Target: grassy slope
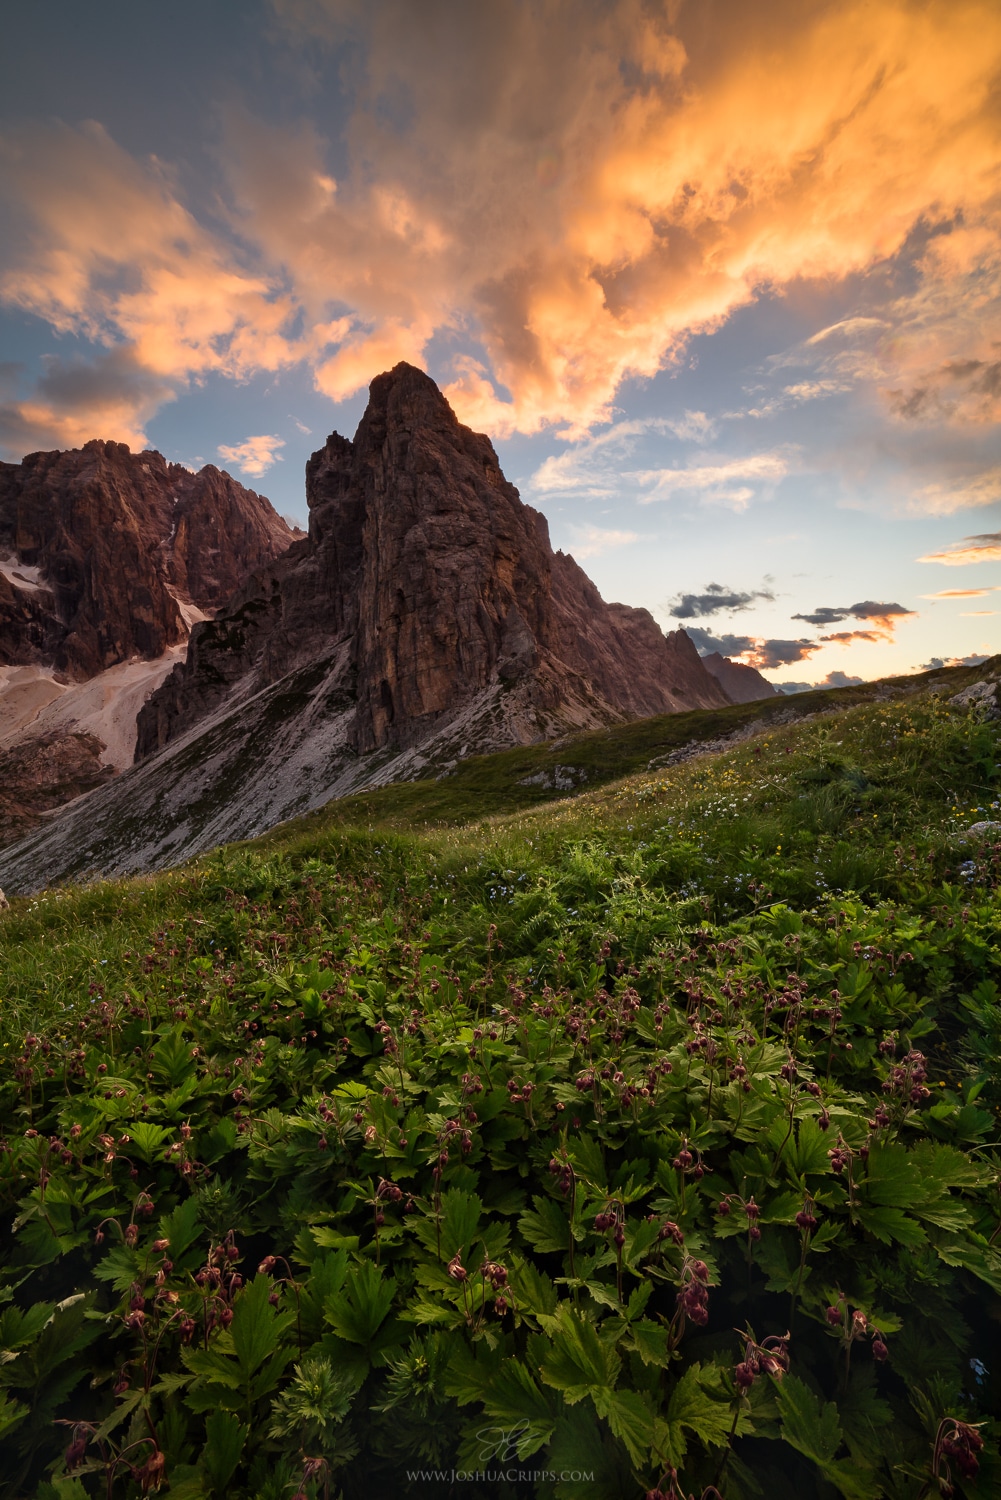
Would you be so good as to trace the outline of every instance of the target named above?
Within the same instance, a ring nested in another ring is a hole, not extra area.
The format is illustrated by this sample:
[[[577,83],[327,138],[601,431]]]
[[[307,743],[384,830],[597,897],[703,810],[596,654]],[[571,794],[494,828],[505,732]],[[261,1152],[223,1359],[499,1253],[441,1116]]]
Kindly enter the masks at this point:
[[[992,1161],[1001,1093],[988,975],[999,976],[998,845],[969,845],[963,831],[978,818],[998,818],[998,731],[942,701],[986,670],[928,676],[939,697],[913,696],[914,681],[631,724],[556,747],[539,746],[468,762],[441,782],[399,785],[333,805],[265,837],[153,878],[62,891],[19,902],[0,921],[1,1123],[16,1151],[2,1166],[0,1188],[18,1202],[26,1224],[4,1230],[6,1279],[20,1305],[96,1286],[105,1308],[112,1293],[89,1269],[95,1210],[74,1209],[84,1233],[54,1250],[36,1216],[45,1185],[32,1187],[28,1163],[36,1146],[22,1136],[26,1107],[43,1130],[67,1132],[70,1118],[83,1121],[83,1142],[125,1120],[95,1070],[102,1054],[122,1076],[129,1110],[177,1128],[155,1038],[180,1026],[211,1055],[202,1086],[207,1132],[239,1113],[227,1070],[251,1078],[239,1056],[247,1051],[247,1017],[258,1016],[268,1032],[269,1083],[247,1081],[253,1111],[268,1108],[314,1141],[312,1117],[301,1100],[332,1086],[284,1051],[293,997],[319,965],[333,965],[352,1002],[337,1012],[353,1043],[347,1074],[381,1094],[388,1085],[373,1054],[373,1020],[407,994],[435,1018],[435,1052],[428,1041],[420,1097],[429,1111],[436,1092],[466,1067],[471,1020],[521,990],[541,1003],[551,985],[555,1020],[542,1017],[536,1041],[512,1037],[494,1067],[538,1077],[540,1090],[581,1101],[571,1082],[546,1082],[533,1049],[557,1034],[577,996],[611,994],[657,969],[663,979],[666,952],[732,941],[742,953],[736,984],[765,973],[780,987],[783,966],[802,967],[820,993],[890,942],[913,950],[899,995],[892,975],[877,981],[869,1014],[860,1001],[850,1018],[854,1063],[845,1054],[824,1087],[856,1146],[879,1093],[875,1038],[894,1024],[928,1053],[938,1112],[932,1136]],[[988,1297],[962,1285],[940,1292],[931,1269],[911,1264],[869,1233],[827,1263],[856,1299],[873,1296],[874,1257],[883,1267],[880,1295],[903,1308],[927,1306],[884,1389],[902,1462],[927,1463],[915,1414],[922,1402],[976,1415],[962,1372],[982,1345],[967,1325],[969,1296]],[[312,1180],[312,1158],[287,1163],[293,1186],[281,1176],[273,1147],[254,1136],[252,1177],[244,1182],[244,1152],[230,1153],[197,1190],[205,1232],[220,1237],[228,1226],[288,1256],[302,1223],[329,1221],[334,1198],[309,1211],[302,1185]],[[788,1299],[744,1303],[724,1260],[729,1241],[713,1246],[709,1199],[752,1182],[765,1203],[779,1191],[766,1166],[782,1145],[782,1128],[767,1147],[764,1168],[740,1136],[744,1163],[731,1184],[724,1180],[726,1151],[707,1176],[707,1215],[700,1218],[698,1196],[662,1201],[706,1258],[728,1303],[715,1342],[699,1358],[724,1360],[728,1329],[750,1316],[767,1319],[758,1332],[783,1331]],[[829,1494],[805,1467],[792,1416],[782,1417],[786,1443],[755,1448],[754,1432],[779,1437],[777,1408],[750,1427],[728,1472],[727,1499],[754,1492],[745,1464],[767,1476],[776,1494]],[[87,1080],[56,1090],[50,1117],[38,1103],[38,1045],[24,1043],[29,1030],[60,1057],[74,1044],[80,1016],[87,1041]],[[608,1437],[603,1460],[621,1476],[586,1492],[596,1500],[659,1478],[638,1437]],[[190,1497],[206,1495],[211,1458],[202,1417],[188,1418],[189,1442],[162,1419]],[[660,1128],[672,1154],[684,1133],[684,1109],[704,1137],[706,1161],[725,1144],[708,1124],[713,1092],[680,1104]],[[533,1152],[522,1105],[515,1106],[516,1132],[491,1175],[485,1166],[476,1191],[499,1206],[516,1156]],[[74,1182],[101,1178],[100,1213],[127,1214],[137,1189],[87,1158],[67,1169]],[[232,1495],[270,1495],[260,1463],[282,1472],[291,1494],[304,1428],[280,1460],[261,1450],[257,1470],[238,1471]],[[649,762],[692,740],[707,741],[756,723],[762,732],[717,754],[647,771]],[[0,1495],[44,1493],[42,1462],[57,1456],[47,1412],[37,1416],[37,1456],[24,1460],[24,1487]],[[799,1327],[799,1375],[829,1398],[822,1333]],[[838,1470],[843,1494],[882,1495],[874,1457],[860,1437],[851,1461],[858,1471]],[[67,1398],[57,1410],[74,1418],[110,1410],[108,1362],[86,1366],[98,1395]],[[558,765],[587,772],[587,790],[554,798],[551,788],[524,781]],[[688,1487],[709,1483],[718,1462],[708,1435],[688,1458]],[[780,1099],[783,1048],[771,1049],[755,1089]],[[957,997],[969,991],[983,995],[982,1031],[968,1034]],[[521,1162],[535,1192],[550,1193],[545,1163],[551,1147]],[[388,1174],[426,1191],[426,1151]],[[812,1183],[832,1222],[847,1210],[828,1176]],[[582,1409],[569,1400],[556,1445],[585,1439],[573,1424]],[[801,1066],[822,1078],[827,1042],[805,1045]],[[349,1174],[375,1168],[357,1135],[344,1161]],[[656,1401],[645,1364],[632,1360],[640,1405]],[[608,1258],[597,1256],[590,1297],[608,1295]],[[652,1042],[683,1062],[685,1030]],[[718,984],[731,958],[688,971]],[[167,1181],[155,1193],[163,1212],[185,1194]],[[956,1321],[951,1355],[935,1329],[947,1315]],[[443,1430],[465,1442],[444,1404],[433,1411]],[[466,997],[439,1008],[452,971]],[[370,1210],[360,1206],[362,1252],[371,1254]],[[761,1265],[776,1285],[782,1284],[772,1248]],[[598,1120],[593,1128],[609,1152],[622,1149]],[[364,1388],[366,1410],[382,1377],[373,1369]],[[913,1362],[917,1385],[905,1389],[903,1367]],[[560,1275],[553,1254],[541,1260],[550,1277]],[[822,1331],[823,1306],[804,1300]],[[449,1301],[449,1282],[434,1281],[435,1295]],[[52,1489],[69,1500],[95,1490]],[[815,718],[777,723],[792,710]]]

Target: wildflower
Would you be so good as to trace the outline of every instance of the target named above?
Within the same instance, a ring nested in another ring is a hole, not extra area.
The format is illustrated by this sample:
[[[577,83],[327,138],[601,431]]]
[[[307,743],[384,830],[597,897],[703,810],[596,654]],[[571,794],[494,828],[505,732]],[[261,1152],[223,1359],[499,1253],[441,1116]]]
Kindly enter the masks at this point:
[[[461,1284],[468,1279],[468,1273],[461,1263],[461,1252],[457,1252],[447,1266],[447,1273],[450,1278]]]

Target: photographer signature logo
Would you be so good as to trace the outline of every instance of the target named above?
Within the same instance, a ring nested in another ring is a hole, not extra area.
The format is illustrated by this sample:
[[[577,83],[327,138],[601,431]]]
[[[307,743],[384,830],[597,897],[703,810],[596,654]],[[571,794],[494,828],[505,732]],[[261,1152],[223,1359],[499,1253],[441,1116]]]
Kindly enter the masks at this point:
[[[526,1420],[510,1428],[493,1427],[483,1428],[476,1433],[476,1440],[479,1445],[478,1458],[481,1463],[496,1461],[503,1463],[512,1461],[521,1457],[521,1449],[526,1439],[531,1436],[532,1428],[531,1423]]]

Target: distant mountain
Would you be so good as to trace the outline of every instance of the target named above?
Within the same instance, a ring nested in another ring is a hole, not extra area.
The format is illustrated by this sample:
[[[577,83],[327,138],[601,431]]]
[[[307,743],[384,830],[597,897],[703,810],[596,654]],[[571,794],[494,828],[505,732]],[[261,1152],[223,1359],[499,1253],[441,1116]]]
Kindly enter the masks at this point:
[[[250,570],[277,558],[299,534],[291,531],[266,500],[211,465],[195,474],[152,451],[132,454],[126,445],[96,440],[75,451],[31,453],[19,464],[0,463],[0,842],[23,830],[46,812],[109,778],[133,761],[136,718],[142,701],[184,654],[191,626],[217,610]]]
[[[310,534],[248,579],[216,619],[194,626],[188,654],[141,709],[135,768],[12,853],[7,883],[19,889],[23,859],[48,879],[88,868],[109,872],[159,867],[217,843],[251,834],[362,786],[443,773],[467,755],[663,712],[725,705],[727,697],[683,630],[665,636],[648,611],[606,603],[573,559],[551,549],[546,522],[503,477],[490,440],[460,425],[432,379],[403,363],[372,382],[369,404],[352,443],[335,433],[307,464]]]
[[[745,703],[781,695],[779,689],[769,682],[754,668],[734,661],[716,652],[701,658],[703,665],[722,686],[729,700],[734,703]]]

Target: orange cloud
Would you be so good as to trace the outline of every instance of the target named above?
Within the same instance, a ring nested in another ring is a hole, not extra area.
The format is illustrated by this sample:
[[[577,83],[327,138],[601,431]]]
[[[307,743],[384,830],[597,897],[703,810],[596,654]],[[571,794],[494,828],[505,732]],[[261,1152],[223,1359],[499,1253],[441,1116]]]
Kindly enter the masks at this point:
[[[964,566],[987,561],[1001,561],[1001,531],[993,533],[981,534],[968,537],[942,551],[925,555],[919,558],[919,562],[937,563],[949,566]]]
[[[946,590],[920,596],[926,599],[932,600],[949,599],[965,599],[983,597],[994,591],[998,591],[1001,586],[995,586],[991,588],[981,588]]]
[[[311,129],[281,130],[233,115],[223,147],[232,238],[196,221],[162,163],[133,161],[94,124],[76,132],[57,125],[7,143],[0,160],[15,225],[0,280],[4,300],[106,344],[128,343],[142,369],[179,386],[215,371],[237,378],[307,359],[321,391],[342,400],[399,357],[421,362],[432,337],[479,345],[458,364],[448,395],[463,418],[500,434],[558,424],[571,437],[610,417],[616,392],[626,377],[651,376],[680,357],[692,333],[711,330],[759,294],[809,278],[846,278],[894,257],[918,229],[927,238],[914,291],[881,310],[878,350],[866,367],[832,379],[881,379],[900,420],[990,420],[997,400],[991,345],[1001,330],[997,68],[1001,65],[1001,14],[993,0],[840,0],[807,7],[777,0],[720,8],[706,27],[698,4],[652,7],[643,0],[509,0],[503,5],[456,7],[453,1],[272,0],[277,13],[309,43],[353,37],[357,50],[344,171],[332,176],[324,144]],[[925,496],[930,509],[983,502],[950,494]],[[817,382],[791,385],[789,400],[810,399]],[[402,125],[388,117],[385,100],[400,100]]]

